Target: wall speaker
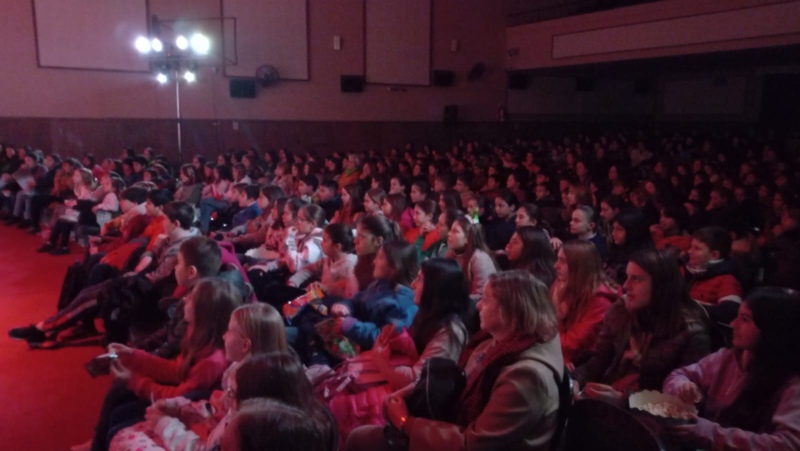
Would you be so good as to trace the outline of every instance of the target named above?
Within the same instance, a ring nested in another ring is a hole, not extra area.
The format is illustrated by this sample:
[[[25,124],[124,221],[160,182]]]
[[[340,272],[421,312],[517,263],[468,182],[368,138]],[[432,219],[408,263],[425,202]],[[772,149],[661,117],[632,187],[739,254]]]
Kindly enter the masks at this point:
[[[445,105],[443,112],[443,123],[449,125],[453,125],[457,123],[458,119],[458,105]]]
[[[634,83],[634,90],[635,94],[640,95],[646,95],[652,92],[652,82],[650,79],[646,79],[636,79]]]
[[[355,75],[342,75],[340,81],[340,87],[342,92],[354,93],[363,92],[364,88],[365,80],[365,76]]]
[[[229,79],[229,89],[230,97],[235,98],[256,98],[256,84],[255,80],[249,79]]]
[[[528,87],[529,79],[528,75],[524,73],[510,72],[508,75],[508,90],[523,90]]]
[[[579,92],[588,92],[594,90],[594,80],[590,78],[576,78],[575,89]]]
[[[453,86],[455,79],[455,74],[453,71],[441,70],[434,70],[432,73],[432,86],[439,86],[448,87]]]

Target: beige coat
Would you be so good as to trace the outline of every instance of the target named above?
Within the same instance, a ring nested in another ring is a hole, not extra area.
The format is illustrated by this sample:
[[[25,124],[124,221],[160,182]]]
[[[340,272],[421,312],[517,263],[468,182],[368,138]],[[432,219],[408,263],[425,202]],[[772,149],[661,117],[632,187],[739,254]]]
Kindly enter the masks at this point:
[[[563,362],[560,340],[557,336],[549,342],[531,347],[519,355],[516,362],[502,369],[494,385],[488,402],[479,417],[465,428],[453,424],[418,418],[410,419],[405,428],[410,438],[410,451],[475,450],[508,450],[543,451],[549,449],[549,444],[556,428],[559,403],[559,390],[553,369],[557,370],[559,381],[563,376]],[[472,353],[471,360],[480,355],[482,348],[492,342],[488,340]],[[548,362],[552,368],[540,361]]]

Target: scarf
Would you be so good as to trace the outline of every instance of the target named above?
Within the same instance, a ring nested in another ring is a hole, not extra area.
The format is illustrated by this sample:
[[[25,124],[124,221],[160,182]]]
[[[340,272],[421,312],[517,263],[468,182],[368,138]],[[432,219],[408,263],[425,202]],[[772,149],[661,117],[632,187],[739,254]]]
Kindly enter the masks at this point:
[[[493,386],[500,372],[504,367],[513,362],[514,358],[533,345],[542,341],[538,335],[522,335],[514,334],[503,340],[498,342],[486,350],[485,354],[480,357],[483,370],[475,371],[468,375],[466,385],[460,399],[458,418],[458,424],[465,427],[477,419],[487,403]],[[491,335],[487,331],[480,330],[467,344],[460,357],[458,364],[461,368],[465,368],[471,356],[479,345],[485,341],[491,339]]]

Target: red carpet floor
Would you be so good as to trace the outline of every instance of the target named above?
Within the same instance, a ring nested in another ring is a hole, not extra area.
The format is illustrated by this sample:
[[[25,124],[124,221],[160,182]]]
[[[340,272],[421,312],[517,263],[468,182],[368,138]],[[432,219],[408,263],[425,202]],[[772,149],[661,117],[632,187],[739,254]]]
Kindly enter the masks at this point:
[[[13,451],[30,450],[38,451],[63,450],[90,439],[103,397],[112,380],[107,376],[92,379],[82,365],[103,350],[98,346],[68,348],[50,351],[30,351],[25,342],[10,339],[7,334],[8,329],[38,321],[53,313],[67,266],[80,257],[76,250],[72,255],[55,257],[34,252],[41,244],[41,238],[15,228],[0,225],[0,343],[0,449]]]

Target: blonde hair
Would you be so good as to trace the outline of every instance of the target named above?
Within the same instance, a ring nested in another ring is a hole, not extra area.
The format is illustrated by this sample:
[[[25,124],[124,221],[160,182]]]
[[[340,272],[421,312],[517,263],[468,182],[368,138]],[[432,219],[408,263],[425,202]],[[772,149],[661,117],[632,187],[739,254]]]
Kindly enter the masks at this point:
[[[251,355],[273,352],[287,352],[288,347],[283,319],[279,312],[269,304],[258,303],[254,304],[242,305],[233,311],[232,316],[247,338],[251,340]]]
[[[539,336],[542,342],[549,341],[558,334],[558,325],[556,313],[546,285],[528,271],[520,270],[511,270],[492,274],[487,285],[491,290],[498,302],[498,306],[503,317],[511,324],[507,325],[513,334]]]

